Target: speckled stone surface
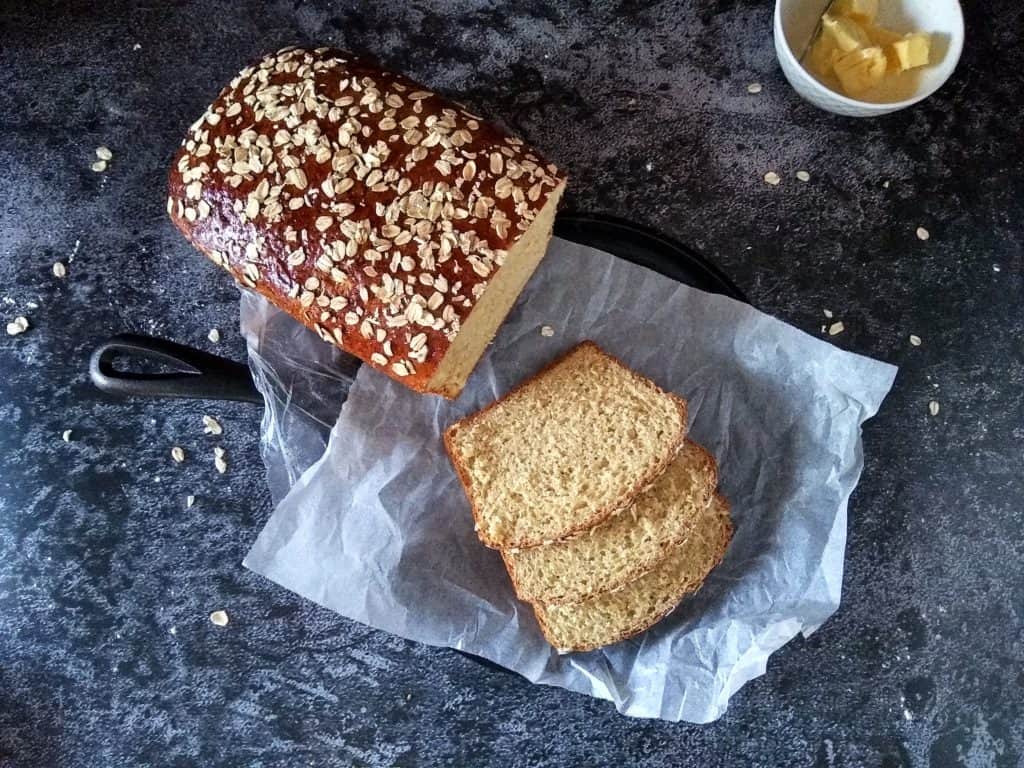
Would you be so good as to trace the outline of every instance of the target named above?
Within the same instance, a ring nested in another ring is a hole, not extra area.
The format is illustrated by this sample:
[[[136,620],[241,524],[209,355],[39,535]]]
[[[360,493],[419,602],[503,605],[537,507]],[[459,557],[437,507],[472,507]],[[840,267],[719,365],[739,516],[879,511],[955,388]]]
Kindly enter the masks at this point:
[[[1018,766],[1024,758],[1024,472],[1024,154],[1022,10],[1009,0],[966,2],[968,41],[954,80],[921,106],[870,123],[833,117],[797,100],[773,60],[770,2],[435,2],[297,2],[4,3],[0,28],[0,161],[0,274],[5,320],[25,314],[30,331],[0,340],[0,766],[240,765],[393,766]],[[86,376],[86,358],[97,340],[125,329],[153,333],[243,358],[236,289],[174,232],[164,213],[164,171],[185,128],[240,66],[264,52],[291,43],[328,43],[369,53],[507,123],[545,149],[572,177],[570,205],[645,221],[700,249],[728,272],[758,306],[816,335],[829,308],[846,325],[836,344],[901,365],[894,391],[865,431],[866,471],[852,500],[842,608],[815,636],[790,643],[734,698],[727,715],[709,727],[629,720],[604,702],[525,682],[447,651],[415,645],[343,620],[247,572],[239,563],[271,511],[258,451],[258,406],[117,400],[94,392]],[[97,145],[110,146],[114,159],[102,175],[89,169]],[[203,436],[203,413],[223,419],[223,437]],[[227,448],[230,470],[215,474],[212,448]],[[231,624],[216,628],[206,617],[226,609]],[[174,444],[187,450],[183,465],[170,461]],[[761,181],[769,169],[783,177],[777,188]],[[56,260],[67,263],[67,278],[53,277]],[[218,346],[205,340],[213,326],[224,335]]]

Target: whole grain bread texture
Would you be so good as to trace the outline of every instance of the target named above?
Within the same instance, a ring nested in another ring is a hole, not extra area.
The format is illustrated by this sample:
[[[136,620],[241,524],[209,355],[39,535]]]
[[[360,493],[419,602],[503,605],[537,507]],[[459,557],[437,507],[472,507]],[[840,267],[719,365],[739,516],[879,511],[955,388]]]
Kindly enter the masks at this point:
[[[521,600],[551,604],[578,602],[598,594],[620,588],[651,570],[690,535],[704,515],[717,484],[717,463],[709,451],[687,439],[681,451],[650,487],[639,495],[628,509],[582,535],[565,541],[514,551],[504,550],[502,554],[517,595]]]
[[[331,343],[415,390],[455,397],[546,250],[564,177],[556,167],[518,138],[411,79],[341,50],[288,48],[272,54],[238,73],[189,129],[170,171],[167,210],[173,222],[200,251],[232,274],[241,285],[260,294]]]
[[[716,494],[692,534],[683,544],[679,545],[655,568],[622,588],[576,603],[557,605],[533,604],[536,617],[544,635],[550,644],[561,652],[594,650],[635,636],[648,629],[671,613],[685,597],[696,592],[724,556],[733,532],[728,503],[722,496]]]
[[[582,342],[501,399],[447,428],[444,443],[471,505],[479,538],[488,546],[509,551],[564,540],[596,526],[622,510],[663,472],[683,446],[687,428],[686,401],[665,391],[589,341]]]

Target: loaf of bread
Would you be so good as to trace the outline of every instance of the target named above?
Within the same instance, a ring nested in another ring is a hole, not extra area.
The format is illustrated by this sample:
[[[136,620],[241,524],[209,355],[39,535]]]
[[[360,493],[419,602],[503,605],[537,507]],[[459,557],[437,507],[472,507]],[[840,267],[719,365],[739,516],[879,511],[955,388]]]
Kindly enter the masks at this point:
[[[564,180],[557,168],[520,140],[402,75],[390,73],[339,50],[321,48],[315,50],[285,49],[242,71],[190,128],[170,171],[167,209],[174,223],[199,250],[231,273],[242,285],[259,293],[334,344],[416,390],[455,397],[546,250]]]
[[[476,522],[478,537],[488,546],[510,551],[566,539],[592,528],[623,509],[664,470],[681,448],[688,428],[686,401],[661,390],[654,382],[633,371],[591,342],[583,342],[500,400],[449,427],[445,433],[446,448],[468,496]]]

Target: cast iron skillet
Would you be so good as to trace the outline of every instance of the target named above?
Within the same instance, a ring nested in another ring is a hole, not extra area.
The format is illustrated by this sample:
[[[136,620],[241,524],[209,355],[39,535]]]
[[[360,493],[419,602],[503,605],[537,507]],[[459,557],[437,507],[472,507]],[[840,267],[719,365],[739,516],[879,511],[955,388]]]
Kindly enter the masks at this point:
[[[135,334],[119,334],[99,344],[90,358],[90,377],[99,390],[115,395],[228,400],[260,403],[264,400],[254,384],[247,365],[167,340]],[[570,241],[597,248],[639,265],[650,268],[687,285],[709,292],[721,294],[742,301],[747,301],[740,289],[720,270],[694,250],[649,228],[607,214],[559,213],[554,228],[555,235]],[[126,358],[142,363],[158,363],[178,369],[173,372],[157,373],[131,372],[115,368],[114,361],[119,358]]]
[[[101,343],[93,352],[90,362],[90,376],[96,387],[105,392],[117,395],[241,401],[262,404],[264,399],[255,386],[247,365],[167,340],[135,334],[120,334]],[[746,302],[745,296],[727,276],[697,252],[654,230],[619,218],[599,214],[559,213],[553,233],[564,239],[599,249],[658,272],[690,286]],[[177,370],[167,373],[141,373],[115,369],[114,360],[127,357],[137,363],[159,363]],[[456,652],[489,668],[505,672],[509,671],[486,659],[461,651]]]

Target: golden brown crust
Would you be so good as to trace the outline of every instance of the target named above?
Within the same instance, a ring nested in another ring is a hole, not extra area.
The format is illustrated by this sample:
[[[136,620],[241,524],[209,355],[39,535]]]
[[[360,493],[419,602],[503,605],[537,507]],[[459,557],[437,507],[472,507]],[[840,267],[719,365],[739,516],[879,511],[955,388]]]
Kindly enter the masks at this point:
[[[499,542],[488,539],[480,527],[480,511],[471,489],[468,472],[455,452],[453,438],[460,428],[464,428],[539,378],[580,349],[590,347],[608,360],[624,369],[632,377],[643,385],[671,398],[679,411],[681,428],[679,434],[660,461],[639,478],[632,488],[613,504],[597,512],[564,533],[553,541],[565,541],[590,529],[629,507],[635,497],[660,475],[682,448],[688,429],[687,401],[672,393],[667,393],[652,381],[628,367],[616,357],[606,352],[591,340],[584,340],[575,345],[566,352],[523,381],[502,397],[489,404],[482,409],[450,425],[444,432],[444,444],[471,506],[477,534],[482,543],[491,548],[521,549],[552,543],[543,539],[524,539],[513,541]]]
[[[644,621],[618,634],[612,640],[601,644],[559,648],[544,619],[544,605],[539,603],[531,603],[541,630],[548,642],[560,652],[583,652],[605,647],[630,639],[642,633],[664,619],[677,609],[684,599],[696,593],[702,587],[711,571],[720,564],[724,557],[734,532],[734,526],[731,520],[729,501],[717,493],[716,497],[725,508],[723,514],[717,522],[725,526],[725,532],[722,538],[713,563],[704,577],[697,585],[687,584],[672,606],[652,619]]]
[[[542,602],[549,605],[558,605],[578,602],[627,587],[631,583],[651,571],[675,549],[687,540],[693,529],[692,523],[677,535],[659,542],[657,554],[648,559],[638,562],[619,579],[607,582],[603,588],[591,593],[581,594],[533,595],[523,591],[515,573],[514,559],[510,558],[505,550],[500,550],[505,565],[518,599],[528,602]],[[709,475],[704,497],[700,503],[700,508],[705,509],[712,501],[718,481],[718,469],[717,462],[713,455],[702,446],[687,440],[683,442],[689,442],[701,451],[706,462]],[[628,508],[619,514],[628,513]]]
[[[168,211],[174,223],[201,252],[325,339],[415,390],[430,391],[431,377],[479,298],[513,246],[563,180],[557,169],[520,141],[402,75],[386,72],[343,51],[321,48],[314,51],[287,48],[242,71],[189,130],[170,172]]]

